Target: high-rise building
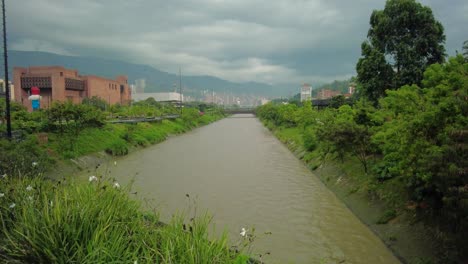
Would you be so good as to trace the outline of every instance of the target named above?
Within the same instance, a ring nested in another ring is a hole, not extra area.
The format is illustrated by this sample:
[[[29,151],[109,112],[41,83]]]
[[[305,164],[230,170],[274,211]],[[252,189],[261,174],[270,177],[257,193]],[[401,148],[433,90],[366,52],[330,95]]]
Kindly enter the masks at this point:
[[[300,94],[300,98],[301,102],[308,100],[311,100],[312,86],[310,84],[304,83],[301,88]]]

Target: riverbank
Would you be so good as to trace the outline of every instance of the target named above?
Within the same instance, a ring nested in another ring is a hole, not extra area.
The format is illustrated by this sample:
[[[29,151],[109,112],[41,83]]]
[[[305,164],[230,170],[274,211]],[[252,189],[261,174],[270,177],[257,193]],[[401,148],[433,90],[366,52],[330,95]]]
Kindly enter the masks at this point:
[[[210,218],[205,215],[186,222],[182,216],[176,216],[166,225],[161,225],[157,212],[146,210],[141,206],[141,202],[130,197],[129,189],[112,180],[90,175],[89,182],[83,183],[69,179],[65,181],[56,181],[46,180],[41,177],[29,178],[14,177],[10,176],[3,176],[0,182],[0,223],[3,227],[0,231],[0,262],[5,263],[172,263],[250,263],[248,256],[233,251],[227,243],[228,239],[226,235],[215,238],[208,233]]]
[[[304,163],[354,214],[376,234],[403,263],[432,263],[436,262],[439,246],[427,233],[432,233],[422,223],[414,221],[411,211],[400,212],[396,213],[383,201],[373,194],[372,187],[369,182],[362,182],[359,176],[365,174],[359,161],[347,156],[342,163],[332,159],[322,160],[317,150],[311,152],[304,149],[302,129],[298,127],[285,128],[275,126],[265,120],[264,125]]]
[[[116,156],[122,156],[138,150],[161,142],[173,135],[182,134],[198,127],[210,124],[224,118],[224,115],[218,114],[205,114],[197,119],[189,122],[182,119],[168,120],[163,120],[159,122],[149,123],[127,124],[108,124],[101,128],[87,128],[77,137],[73,152],[60,151],[61,147],[64,142],[58,138],[58,135],[52,135],[49,140],[50,149],[56,156],[56,163],[54,167],[48,171],[48,176],[52,178],[62,177],[65,175],[75,175],[81,171],[90,170],[101,164],[107,164]]]
[[[132,198],[131,186],[124,186],[115,180],[99,174],[90,175],[88,182],[72,177],[65,177],[80,171],[103,165],[110,160],[114,153],[108,150],[119,139],[127,149],[125,154],[162,141],[171,135],[178,134],[221,119],[223,115],[207,115],[195,120],[179,120],[130,126],[122,125],[107,125],[100,129],[85,129],[74,142],[74,152],[58,152],[54,147],[60,146],[59,138],[52,136],[48,142],[40,142],[40,148],[45,148],[55,161],[54,169],[44,173],[37,170],[40,166],[44,166],[45,160],[25,161],[33,168],[28,174],[16,173],[2,174],[0,180],[0,223],[3,227],[0,231],[0,261],[11,263],[54,263],[58,262],[97,263],[123,262],[134,263],[253,263],[240,247],[234,252],[228,243],[228,238],[226,234],[216,237],[208,232],[211,219],[208,215],[196,216],[188,222],[182,215],[172,217],[166,224],[162,225],[159,218],[160,212],[142,206],[141,201]],[[24,156],[29,147],[34,146],[34,141],[24,141],[17,144],[2,143],[6,150],[25,145],[24,151],[20,153],[12,152],[19,155],[11,160],[13,164],[25,163]],[[92,152],[93,153],[68,159],[67,155]],[[142,145],[138,142],[149,142]],[[140,141],[134,140],[140,136]]]

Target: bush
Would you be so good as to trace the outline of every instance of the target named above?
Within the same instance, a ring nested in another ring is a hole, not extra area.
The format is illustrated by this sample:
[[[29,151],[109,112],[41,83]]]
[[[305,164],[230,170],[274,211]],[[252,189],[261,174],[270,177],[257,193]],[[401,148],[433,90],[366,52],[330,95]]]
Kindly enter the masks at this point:
[[[48,155],[45,149],[39,145],[38,139],[34,136],[29,136],[24,140],[17,142],[16,141],[0,140],[0,175],[6,175],[33,176],[45,172],[53,161]]]
[[[116,156],[122,156],[128,154],[128,148],[127,144],[123,139],[119,139],[112,143],[105,151],[110,154]]]
[[[311,127],[307,127],[304,132],[303,134],[303,138],[304,146],[308,151],[313,151],[317,148],[318,144],[317,138],[315,134],[315,130]]]

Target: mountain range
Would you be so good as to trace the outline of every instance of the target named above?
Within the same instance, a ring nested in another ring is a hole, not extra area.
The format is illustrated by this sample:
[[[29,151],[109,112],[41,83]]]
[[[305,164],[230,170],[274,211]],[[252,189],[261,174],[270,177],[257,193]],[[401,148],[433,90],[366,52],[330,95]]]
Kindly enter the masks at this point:
[[[179,81],[179,75],[162,71],[148,65],[128,63],[123,61],[106,59],[93,57],[71,56],[60,55],[51,53],[35,51],[18,51],[12,50],[8,52],[9,64],[9,74],[11,79],[13,67],[44,66],[56,65],[78,70],[79,74],[84,75],[95,75],[110,78],[114,78],[118,75],[127,75],[129,79],[129,83],[133,83],[138,79],[145,79],[146,85],[144,92],[166,92],[174,90],[174,86],[178,87]],[[298,91],[299,84],[283,85],[273,85],[256,82],[250,82],[238,83],[225,80],[211,76],[190,76],[182,75],[181,78],[184,93],[196,97],[201,97],[204,92],[228,93],[234,95],[246,95],[270,98],[290,96]],[[4,73],[3,64],[0,67],[0,72]]]

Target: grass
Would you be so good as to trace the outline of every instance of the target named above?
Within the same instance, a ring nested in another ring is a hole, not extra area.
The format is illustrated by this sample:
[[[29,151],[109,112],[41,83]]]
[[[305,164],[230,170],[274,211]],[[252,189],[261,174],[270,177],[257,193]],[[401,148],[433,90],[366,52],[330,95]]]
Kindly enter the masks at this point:
[[[303,130],[297,127],[291,127],[289,128],[281,128],[276,131],[275,130],[275,135],[284,143],[288,144],[288,145],[292,144],[297,147],[302,147],[303,145],[303,140],[301,132]]]
[[[2,227],[0,234],[0,262],[5,263],[247,263],[248,257],[240,253],[232,252],[227,243],[227,235],[218,238],[208,237],[208,226],[210,218],[206,216],[196,218],[189,222],[184,222],[183,217],[175,217],[168,225],[162,225],[154,212],[143,212],[139,202],[129,198],[128,188],[116,188],[113,182],[100,179],[88,183],[70,182],[54,182],[40,178],[9,178],[0,180],[0,191],[4,194],[0,199],[0,223]]]
[[[222,115],[206,114],[189,122],[182,119],[170,120],[164,120],[160,122],[129,124],[107,124],[101,128],[85,128],[76,136],[71,136],[61,135],[54,133],[49,133],[49,143],[48,147],[61,158],[69,159],[101,151],[105,151],[113,155],[126,155],[132,147],[139,146],[146,146],[164,141],[169,135],[182,133],[190,130],[195,127],[208,124],[222,118]]]
[[[397,216],[397,212],[395,210],[391,209],[387,210],[386,210],[382,216],[377,220],[376,224],[387,224],[389,221],[393,219]]]

